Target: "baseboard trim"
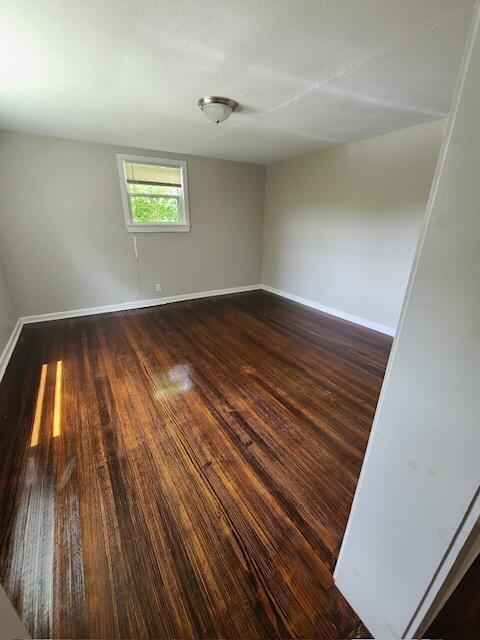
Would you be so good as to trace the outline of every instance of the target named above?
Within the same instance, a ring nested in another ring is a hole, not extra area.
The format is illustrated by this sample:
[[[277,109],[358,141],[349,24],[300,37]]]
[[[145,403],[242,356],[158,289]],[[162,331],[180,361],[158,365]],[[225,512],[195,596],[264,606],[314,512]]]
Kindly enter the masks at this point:
[[[19,318],[16,323],[8,340],[5,347],[2,352],[0,356],[0,382],[1,382],[17,342],[20,335],[23,324],[20,318]]]
[[[212,290],[151,299],[140,300],[110,305],[62,311],[58,312],[20,317],[22,324],[28,324],[63,319],[107,313],[158,306],[175,302],[185,301],[224,295],[251,291],[260,289],[262,285],[256,284],[216,290]]]
[[[272,287],[268,285],[262,284],[260,288],[266,291],[282,297],[325,313],[365,327],[390,336],[395,336],[395,329],[391,327],[380,324],[370,320],[359,317],[337,309],[326,306],[315,301],[298,296]]]
[[[246,292],[261,289],[261,284],[255,284],[224,289],[204,291],[152,299],[146,299],[110,305],[78,309],[20,317],[17,321],[8,341],[0,356],[0,382],[1,382],[19,337],[23,326],[29,324],[92,315],[158,306],[175,302],[185,301],[230,294]]]
[[[258,290],[263,290],[328,314],[391,336],[395,336],[395,329],[321,304],[317,302],[272,287],[264,284],[256,284],[216,290],[203,291],[151,299],[139,300],[110,305],[79,309],[20,317],[17,321],[9,339],[0,357],[0,381],[1,381],[20,335],[23,325],[34,323],[129,310],[158,306],[171,303],[211,297]]]

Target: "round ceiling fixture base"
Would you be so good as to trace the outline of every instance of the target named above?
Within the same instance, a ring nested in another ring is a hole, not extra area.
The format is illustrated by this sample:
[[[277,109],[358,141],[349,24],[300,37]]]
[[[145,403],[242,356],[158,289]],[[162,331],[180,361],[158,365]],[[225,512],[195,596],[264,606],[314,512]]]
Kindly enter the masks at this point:
[[[208,119],[217,124],[226,120],[238,107],[238,103],[234,100],[229,98],[218,96],[207,96],[198,100],[197,104]]]

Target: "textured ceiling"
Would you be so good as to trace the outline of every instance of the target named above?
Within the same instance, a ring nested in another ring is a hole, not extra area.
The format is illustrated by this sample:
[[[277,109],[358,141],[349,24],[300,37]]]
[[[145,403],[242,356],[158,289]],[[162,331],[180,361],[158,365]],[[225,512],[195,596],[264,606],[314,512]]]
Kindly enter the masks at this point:
[[[0,126],[88,140],[256,162],[267,162],[446,117],[448,110],[475,0],[2,0],[0,28]],[[242,108],[219,127],[208,121],[195,105],[200,96],[213,94],[233,97]]]

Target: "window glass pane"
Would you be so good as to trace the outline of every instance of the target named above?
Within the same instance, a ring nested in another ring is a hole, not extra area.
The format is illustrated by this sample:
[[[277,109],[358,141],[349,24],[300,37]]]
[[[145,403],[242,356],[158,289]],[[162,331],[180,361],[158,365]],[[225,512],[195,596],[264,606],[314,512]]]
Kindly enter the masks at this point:
[[[181,223],[180,217],[179,202],[177,198],[169,197],[154,197],[131,195],[130,198],[131,203],[132,219],[133,223]]]
[[[188,231],[190,228],[186,179],[186,163],[181,161],[155,158],[126,156],[118,153],[119,168],[122,181],[122,196],[127,230],[133,232],[142,226],[144,231]]]
[[[139,163],[125,162],[124,165],[127,184],[139,182],[146,184],[154,184],[168,186],[181,186],[181,169],[178,167],[172,167],[157,165],[152,165]]]
[[[127,183],[128,192],[131,194],[144,195],[171,195],[180,197],[181,193],[181,187],[173,186],[164,186],[160,185],[148,184],[136,182],[137,183]]]

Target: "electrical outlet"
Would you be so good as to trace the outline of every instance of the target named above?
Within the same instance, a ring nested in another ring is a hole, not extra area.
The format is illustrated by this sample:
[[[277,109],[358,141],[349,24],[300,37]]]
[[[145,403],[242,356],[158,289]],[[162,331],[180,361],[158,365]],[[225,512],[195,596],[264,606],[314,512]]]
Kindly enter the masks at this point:
[[[162,287],[161,283],[156,283],[155,286],[155,290],[156,292],[160,292],[162,291]]]

